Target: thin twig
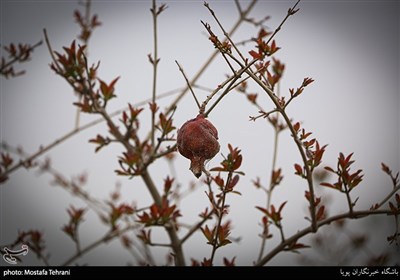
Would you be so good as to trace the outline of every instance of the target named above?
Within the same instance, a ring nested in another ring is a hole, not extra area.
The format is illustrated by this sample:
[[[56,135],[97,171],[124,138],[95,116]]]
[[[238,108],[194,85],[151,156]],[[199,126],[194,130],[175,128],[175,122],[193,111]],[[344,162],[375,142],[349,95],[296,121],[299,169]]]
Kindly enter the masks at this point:
[[[267,45],[280,30],[283,25],[290,16],[295,14],[299,10],[294,10],[300,1],[298,0],[293,7],[289,9],[285,17],[269,38],[266,43]],[[203,4],[207,7],[219,25],[225,36],[229,41],[241,57],[245,63],[246,59],[242,56],[240,52],[231,38],[231,34],[225,31],[225,30],[216,17],[214,12],[207,3]],[[250,68],[254,63],[258,61],[258,59],[255,59],[246,66],[246,69],[241,62],[229,52],[223,52],[237,62],[241,66],[242,70],[235,74],[240,76],[244,72],[252,72],[253,76],[255,73]],[[206,117],[211,111],[219,102],[224,96],[220,96],[220,97],[207,112]],[[202,22],[206,28],[208,32],[211,32],[208,27],[208,25]],[[228,92],[230,91],[225,91],[225,96]],[[273,103],[278,103],[276,99]],[[269,89],[270,93],[275,94]],[[312,199],[314,199],[312,191]],[[232,67],[229,62],[230,67]],[[203,102],[202,106],[205,104]]]
[[[246,60],[231,38],[229,34],[224,28],[215,14],[215,13],[211,8],[208,3],[205,2],[204,5],[207,8],[222,31],[224,35],[231,44],[232,46],[242,59],[244,63]],[[240,10],[240,6],[238,9]]]
[[[313,183],[312,172],[307,163],[307,157],[302,144],[298,137],[290,119],[286,113],[286,112],[281,106],[274,92],[267,86],[256,77],[251,71],[247,71],[246,73],[251,76],[254,81],[265,91],[273,102],[277,109],[283,117],[285,121],[287,126],[289,129],[302,158],[302,159],[306,173],[306,179],[308,184],[310,195],[310,209],[312,226],[315,230],[317,229],[316,224],[315,201],[315,196]]]
[[[90,12],[91,4],[91,0],[87,0],[85,3],[85,22],[87,27],[90,23],[90,16],[91,16]],[[78,107],[76,108],[75,125],[75,129],[79,127],[81,112],[80,108]],[[88,56],[88,44],[90,36],[89,36],[85,38],[84,38],[83,42],[86,47],[85,52],[86,50],[86,54],[84,55]],[[77,102],[80,103],[82,100],[82,96],[78,94],[78,98]],[[83,29],[81,34],[85,34],[82,32],[84,31]],[[84,28],[82,25],[81,28]]]
[[[152,3],[152,9],[151,9],[153,21],[153,26],[154,54],[152,59],[151,59],[153,67],[152,97],[152,104],[154,105],[156,100],[157,80],[157,68],[159,60],[158,55],[158,51],[157,30],[157,20],[158,16],[156,4],[156,0],[153,0]],[[150,110],[152,111],[151,120],[151,145],[153,149],[155,145],[155,110]]]
[[[183,69],[180,64],[179,64],[177,60],[175,60],[176,64],[177,64],[179,69],[183,76],[187,84],[187,86],[190,90],[195,101],[198,107],[199,110],[200,108],[200,104],[195,94],[187,77]]]
[[[159,243],[148,243],[149,246],[160,247],[166,247],[170,248],[172,247],[171,244]]]
[[[344,184],[345,193],[348,204],[350,214],[351,213],[353,212],[353,203],[350,196],[350,191],[347,185],[348,184]]]
[[[123,145],[124,147],[129,153],[134,154],[135,152],[135,147],[131,145],[128,139],[122,134],[105,109],[104,106],[100,106],[97,100],[93,100],[94,112],[100,114],[104,118],[108,125],[110,129],[111,133],[119,143]],[[176,265],[182,266],[185,265],[185,261],[181,244],[177,234],[176,229],[172,222],[168,222],[164,227],[168,234],[171,241],[171,246],[175,255],[175,259]],[[162,206],[162,202],[161,197],[158,191],[156,186],[153,181],[146,168],[142,169],[141,170],[140,174],[155,203],[160,207]],[[153,12],[158,14],[162,10],[156,11]],[[91,83],[89,83],[89,87],[91,87]],[[93,92],[92,88],[89,92]],[[68,83],[72,86],[74,84]],[[156,127],[152,127],[153,130]],[[51,50],[51,47],[48,48]]]
[[[92,243],[73,255],[62,264],[61,266],[67,266],[72,264],[73,262],[89,252],[97,247],[103,243],[106,243],[117,237],[121,236],[123,233],[135,228],[135,225],[129,225],[123,229],[122,230],[109,232],[99,239]]]
[[[20,53],[20,54],[4,64],[1,65],[0,69],[0,73],[3,74],[3,70],[4,71],[10,66],[16,62],[21,60],[22,58],[26,56],[26,52],[32,52],[34,49],[42,44],[42,40],[40,40],[40,41],[33,45],[28,48],[25,53]]]
[[[271,35],[267,41],[266,44],[268,44],[281,29],[283,25],[289,17],[295,14],[299,9],[295,10],[297,6],[301,0],[298,0],[294,5],[293,7],[289,9],[286,16],[282,21],[280,24]]]
[[[47,173],[53,176],[55,185],[58,182],[62,183],[62,187],[67,190],[70,194],[78,197],[84,201],[89,207],[97,213],[99,217],[103,214],[101,211],[107,212],[108,210],[100,201],[90,196],[89,193],[85,192],[81,189],[70,187],[73,185],[71,181],[67,179],[64,175],[53,167],[46,161],[42,163],[40,161],[37,165],[38,169],[39,167],[39,172],[43,173]],[[2,142],[1,147],[9,151],[21,156],[25,156],[23,150],[13,147],[9,146],[9,145]]]
[[[294,242],[310,233],[315,232],[314,227],[311,225],[298,232],[285,240],[285,242],[279,244],[265,256],[254,265],[257,266],[263,266],[279,253],[281,252],[288,246]],[[341,214],[328,218],[317,223],[317,229],[325,225],[327,225],[335,221],[336,221],[348,218],[357,219],[362,218],[366,216],[373,215],[381,215],[385,214],[389,215],[394,213],[390,210],[365,210],[363,211],[355,211],[352,213],[346,212],[348,213]]]
[[[274,125],[274,137],[273,152],[271,168],[271,175],[269,187],[267,191],[267,196],[266,209],[269,209],[271,204],[272,195],[274,187],[273,177],[272,179],[273,174],[276,169],[278,151],[279,135],[280,131],[278,127],[278,125]],[[260,249],[258,259],[259,262],[264,254],[264,253],[267,237],[264,233],[262,237]],[[278,82],[277,93],[278,98],[280,94],[280,88]],[[279,114],[277,111],[276,116],[277,120],[277,124],[278,124],[279,118]],[[281,236],[283,237],[283,232],[281,232]]]
[[[269,97],[276,107],[276,108],[283,117],[285,121],[287,126],[291,132],[292,136],[299,151],[300,152],[306,173],[306,179],[308,184],[310,195],[310,209],[312,225],[315,231],[316,228],[315,198],[313,182],[312,171],[307,163],[307,157],[302,144],[298,137],[290,119],[286,113],[285,109],[280,104],[276,94],[263,82],[251,71],[245,68],[245,66],[237,59],[232,55],[229,56],[236,61],[255,82],[266,92]],[[285,19],[286,20],[291,14],[289,13],[291,9],[290,8],[288,14]],[[252,61],[258,61],[256,59]]]
[[[105,121],[105,118],[99,118],[79,127],[74,129],[55,140],[49,144],[41,147],[35,152],[32,155],[28,156],[23,160],[21,160],[13,166],[1,173],[0,177],[4,176],[8,176],[8,175],[22,167],[27,165],[34,160],[40,156],[44,154],[56,146],[64,142],[73,136],[80,132],[92,127]],[[176,94],[178,90],[174,90],[161,94],[157,96],[157,100]],[[114,117],[120,115],[124,111],[129,109],[128,107],[121,109],[117,110],[109,114],[110,117]],[[134,104],[132,105],[136,107],[144,105],[151,101],[151,99],[147,99]],[[3,142],[0,144],[5,147],[8,145]]]
[[[221,227],[222,220],[224,212],[225,202],[226,197],[226,193],[227,192],[223,191],[222,196],[221,208],[219,212],[217,224],[215,232],[215,235],[212,244],[212,250],[210,260],[210,261],[212,264],[215,256],[216,250],[219,248],[218,243],[219,232]]]
[[[175,261],[177,266],[185,266],[185,260],[181,241],[180,241],[176,232],[175,225],[170,221],[169,223],[164,226],[170,238],[171,242],[171,246],[175,255]],[[152,196],[153,199],[158,206],[162,206],[162,202],[161,197],[151,177],[146,169],[142,171],[141,176],[147,187]]]
[[[376,208],[378,209],[379,208],[385,204],[389,199],[391,199],[394,194],[398,191],[400,191],[400,185],[396,186],[394,184],[394,187],[392,191],[379,203],[378,204]]]
[[[241,77],[241,75],[249,69],[257,60],[254,60],[245,66],[233,76],[224,81],[221,85],[219,85],[217,89],[209,95],[206,99],[202,104],[202,108],[206,109],[205,108],[208,103],[218,91],[222,88],[228,83],[230,83],[229,84],[225,90],[214,103],[207,111],[207,112],[203,115],[208,116],[210,113],[216,106],[225,96],[227,94],[233,89],[233,86],[237,80]],[[237,85],[240,83],[236,84]]]
[[[240,16],[229,32],[230,35],[232,36],[243,22],[245,21],[245,17],[248,15],[253,8],[257,1],[258,0],[252,0],[246,9]],[[217,50],[215,50],[199,70],[195,76],[194,76],[190,82],[191,85],[195,84],[202,75],[207,69],[208,67],[218,54],[220,52]],[[187,86],[177,97],[170,105],[166,111],[168,113],[175,107],[187,92],[189,89]]]
[[[62,70],[60,66],[57,61],[56,56],[55,58],[54,52],[51,46],[47,32],[46,28],[44,28],[43,31],[45,37],[45,41],[48,48],[49,53],[52,59],[52,60],[57,68],[58,72],[62,72]]]
[[[182,244],[191,236],[200,229],[203,224],[208,220],[210,219],[210,218],[214,213],[214,211],[210,211],[203,219],[192,227],[191,228],[187,234],[182,238],[181,239],[181,244]]]

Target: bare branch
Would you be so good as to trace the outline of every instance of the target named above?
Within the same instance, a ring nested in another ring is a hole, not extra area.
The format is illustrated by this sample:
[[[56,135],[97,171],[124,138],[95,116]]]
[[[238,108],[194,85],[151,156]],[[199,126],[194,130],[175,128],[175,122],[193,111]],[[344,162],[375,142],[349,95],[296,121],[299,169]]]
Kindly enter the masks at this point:
[[[187,84],[187,86],[190,90],[194,99],[195,99],[195,101],[198,107],[199,110],[200,108],[200,104],[195,94],[187,77],[183,69],[180,64],[179,64],[177,60],[175,60],[176,64],[178,65],[179,69],[183,76]]]

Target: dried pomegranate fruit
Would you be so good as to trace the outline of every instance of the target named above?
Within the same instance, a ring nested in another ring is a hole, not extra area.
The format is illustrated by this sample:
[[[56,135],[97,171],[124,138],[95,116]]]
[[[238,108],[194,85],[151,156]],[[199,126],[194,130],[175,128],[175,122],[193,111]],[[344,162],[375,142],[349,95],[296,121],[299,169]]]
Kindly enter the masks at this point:
[[[185,157],[191,160],[190,169],[197,178],[201,177],[202,171],[205,171],[204,166],[205,161],[211,159],[219,152],[220,148],[218,141],[218,132],[211,122],[207,121],[202,113],[197,116],[197,117],[186,122],[182,126],[178,131],[177,140],[178,151]]]

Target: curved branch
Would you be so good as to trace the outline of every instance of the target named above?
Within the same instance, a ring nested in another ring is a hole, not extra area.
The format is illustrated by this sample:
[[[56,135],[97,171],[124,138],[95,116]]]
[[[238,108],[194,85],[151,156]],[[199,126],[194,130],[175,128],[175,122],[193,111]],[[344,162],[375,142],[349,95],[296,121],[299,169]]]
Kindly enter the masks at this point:
[[[304,236],[315,231],[312,225],[307,227],[288,238],[283,242],[278,245],[259,261],[254,266],[262,266],[264,265],[279,253],[283,251],[286,247],[299,239]],[[355,211],[351,213],[349,212],[331,217],[316,223],[317,229],[323,226],[339,220],[348,218],[355,219],[363,218],[363,217],[371,215],[381,215],[385,214],[388,215],[393,214],[391,210],[366,210],[362,211]]]

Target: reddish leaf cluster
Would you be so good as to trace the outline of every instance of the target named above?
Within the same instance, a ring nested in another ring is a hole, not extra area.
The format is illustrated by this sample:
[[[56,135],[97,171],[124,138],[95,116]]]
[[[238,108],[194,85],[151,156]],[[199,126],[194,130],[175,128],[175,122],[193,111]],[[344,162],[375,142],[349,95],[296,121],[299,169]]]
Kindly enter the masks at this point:
[[[169,193],[171,189],[173,182],[174,182],[174,178],[170,178],[168,175],[166,179],[164,179],[164,195],[167,196],[168,196]]]
[[[3,55],[0,62],[0,74],[4,76],[6,79],[25,74],[24,70],[17,72],[15,70],[13,64],[17,63],[22,63],[31,60],[31,55],[34,49],[42,43],[40,42],[32,46],[32,45],[28,44],[21,44],[16,45],[12,43],[7,46],[2,47],[8,55],[8,60]]]
[[[273,62],[272,67],[272,75],[267,69],[267,80],[268,84],[273,91],[275,86],[278,82],[279,82],[282,77],[285,66],[285,65],[278,60],[274,58],[272,58]]]
[[[89,17],[84,17],[79,10],[75,10],[74,12],[74,16],[76,23],[80,26],[81,30],[81,32],[79,36],[79,40],[80,39],[86,43],[89,39],[94,29],[102,24],[98,19],[98,15],[93,15],[90,19],[90,15]],[[88,9],[88,7],[85,8]]]
[[[98,145],[97,146],[95,150],[96,153],[105,146],[109,144],[111,141],[112,140],[107,137],[104,137],[98,134],[96,137],[97,138],[91,139],[90,138],[89,143],[93,143]]]
[[[270,210],[267,209],[259,206],[256,206],[256,208],[266,215],[265,216],[269,218],[271,222],[279,228],[281,228],[281,223],[282,217],[281,212],[287,202],[288,201],[284,201],[279,207],[277,211],[274,205],[272,205],[270,206]]]
[[[59,52],[55,52],[57,59],[57,64],[53,63],[51,65],[51,69],[55,71],[57,74],[61,75],[71,82],[77,82],[76,88],[81,83],[78,78],[82,77],[85,72],[85,67],[86,65],[84,53],[86,46],[79,46],[77,49],[75,39],[69,47],[62,47],[66,54],[60,54]],[[96,76],[95,75],[97,68],[92,69],[92,76]]]
[[[270,233],[269,228],[270,222],[267,216],[265,214],[261,219],[261,224],[263,228],[262,234],[261,237],[267,239],[269,239],[273,237],[273,234]]]
[[[298,122],[292,126],[297,138],[302,144],[305,150],[307,159],[307,164],[311,172],[318,166],[319,166],[322,160],[323,155],[327,146],[327,144],[321,147],[318,141],[314,138],[308,140],[309,136],[313,133],[309,132],[306,132],[305,129],[300,127],[300,123]],[[294,165],[295,170],[295,174],[301,176],[302,178],[306,178],[306,171],[305,167],[298,164]]]
[[[228,260],[225,256],[223,259],[224,266],[236,266],[235,261],[236,257],[234,257],[230,260]]]
[[[210,35],[209,40],[213,43],[214,47],[220,51],[222,53],[231,53],[231,44],[227,41],[221,42],[215,34],[213,33],[209,24],[202,21],[201,21],[204,26]]]
[[[211,171],[226,172],[237,173],[241,175],[245,175],[242,171],[238,171],[238,170],[241,165],[242,161],[242,155],[240,154],[241,150],[240,151],[237,147],[233,149],[233,148],[230,143],[229,145],[228,143],[228,148],[230,152],[227,157],[221,163],[221,167],[215,167],[210,170]]]
[[[199,261],[196,260],[192,258],[191,261],[191,266],[200,266],[200,265],[205,267],[209,267],[213,266],[212,261],[211,259],[203,258],[203,262],[202,260],[200,264]]]
[[[171,220],[175,222],[178,217],[181,216],[180,211],[178,210],[176,205],[169,205],[169,199],[163,198],[161,206],[155,203],[150,206],[150,212],[145,211],[140,216],[138,213],[139,222],[145,224],[145,226],[164,225]]]
[[[265,56],[272,56],[275,52],[279,50],[280,48],[276,46],[276,43],[274,39],[270,45],[266,44],[268,43],[263,38],[269,35],[263,28],[259,33],[257,38],[255,39],[257,51],[253,50],[249,51],[249,54],[254,58],[252,59],[264,60]]]
[[[164,113],[160,113],[159,116],[159,126],[156,127],[162,132],[162,136],[160,140],[172,140],[172,138],[169,138],[165,139],[166,134],[167,135],[176,129],[175,125],[174,127],[173,125],[173,121],[172,117],[167,118]]]
[[[83,216],[86,210],[82,208],[76,209],[72,206],[70,206],[70,207],[67,211],[70,218],[69,223],[63,226],[62,230],[75,241],[77,241],[77,237],[79,224],[83,221]]]
[[[144,167],[146,156],[150,154],[151,148],[147,141],[141,142],[137,134],[140,126],[140,123],[138,118],[139,114],[143,111],[143,108],[136,108],[129,104],[129,110],[122,113],[122,117],[120,120],[125,128],[125,133],[123,136],[125,140],[132,140],[135,145],[128,151],[123,153],[119,158],[119,164],[121,169],[115,171],[118,175],[127,176],[135,176],[140,175]]]
[[[278,185],[279,185],[283,178],[282,171],[280,167],[279,169],[273,170],[272,169],[271,180],[271,190],[277,186]]]
[[[43,238],[43,233],[37,230],[30,230],[28,231],[23,231],[18,233],[18,235],[17,240],[10,246],[12,247],[16,246],[18,244],[24,244],[28,246],[31,251],[35,252],[38,258],[43,258],[43,254],[46,248],[44,239]]]
[[[125,110],[122,114],[121,123],[125,126],[126,130],[126,138],[130,138],[134,135],[136,135],[136,133],[139,128],[140,123],[138,118],[139,114],[143,111],[143,108],[136,108],[134,107],[130,104],[128,104],[129,111],[128,109],[127,113]]]
[[[295,90],[293,89],[295,88],[290,88],[289,90],[291,98],[294,98],[298,96],[304,91],[305,87],[315,81],[311,78],[306,77],[303,81],[301,86]]]
[[[215,183],[219,186],[220,190],[221,190],[226,193],[230,192],[238,194],[240,194],[240,192],[234,191],[234,187],[236,186],[239,181],[239,175],[236,175],[232,177],[228,177],[226,184],[225,185],[225,181],[219,174],[216,176],[212,177]]]
[[[124,176],[129,176],[131,177],[140,175],[144,167],[144,155],[149,155],[151,147],[146,140],[145,142],[141,143],[134,147],[134,151],[123,152],[122,156],[119,156],[119,161],[120,169],[114,171],[119,175]]]
[[[315,208],[316,212],[316,220],[319,221],[320,221],[326,218],[326,215],[325,206],[321,204],[321,197],[318,197],[314,196],[314,200],[313,204]],[[309,191],[305,191],[305,197],[311,206],[311,195]],[[310,212],[311,210],[309,206]]]
[[[394,175],[392,170],[386,165],[383,163],[381,163],[382,170],[391,178],[393,186],[396,187],[398,184],[399,186],[399,172],[396,173],[396,175]]]
[[[61,54],[55,51],[56,61],[51,64],[51,69],[61,76],[73,87],[76,92],[80,94],[82,98],[80,102],[73,103],[77,106],[84,112],[89,113],[98,112],[100,106],[101,107],[105,108],[108,101],[116,96],[114,93],[115,89],[115,85],[119,78],[118,76],[108,84],[97,77],[97,70],[100,64],[89,66],[85,54],[86,45],[77,47],[74,40],[69,47],[64,47],[64,54]]]
[[[113,230],[117,229],[117,223],[120,218],[125,215],[132,215],[135,211],[133,207],[123,203],[117,206],[111,203],[110,204],[111,210],[109,214],[109,218],[108,222],[109,222]]]
[[[279,116],[274,115],[272,116],[268,115],[268,120],[270,124],[274,127],[275,131],[280,132],[287,128],[287,125],[282,121],[277,117]]]
[[[13,160],[9,154],[7,153],[1,153],[0,164],[0,183],[1,183],[5,182],[8,178],[8,176],[4,174],[2,173],[6,171],[7,171],[10,166],[12,165],[13,161]]]
[[[208,242],[206,243],[212,245],[216,248],[218,248],[226,245],[232,243],[228,238],[230,234],[230,228],[231,230],[230,221],[227,221],[219,227],[215,226],[210,229],[207,225],[201,229]],[[218,227],[218,233],[217,231],[216,233],[217,229]]]
[[[325,167],[326,170],[337,175],[338,179],[334,184],[324,182],[320,185],[327,187],[335,189],[341,192],[348,193],[354,188],[362,181],[363,175],[361,174],[362,170],[360,169],[353,173],[352,174],[350,170],[350,166],[354,163],[354,160],[351,160],[353,153],[349,154],[346,158],[341,152],[338,157],[337,170],[334,170],[330,167]]]

